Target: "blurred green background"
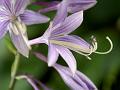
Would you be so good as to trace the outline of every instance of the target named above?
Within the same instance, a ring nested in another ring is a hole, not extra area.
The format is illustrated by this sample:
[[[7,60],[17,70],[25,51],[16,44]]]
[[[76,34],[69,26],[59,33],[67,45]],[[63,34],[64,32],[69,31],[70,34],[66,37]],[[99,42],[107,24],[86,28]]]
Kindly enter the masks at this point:
[[[80,55],[74,52],[72,53],[75,55],[78,65],[78,70],[79,70],[89,77],[96,85],[99,89],[100,90],[120,90],[120,39],[120,0],[98,0],[98,2],[95,7],[92,8],[84,12],[84,20],[83,24],[72,34],[76,34],[88,41],[90,41],[90,37],[93,35],[97,38],[98,44],[98,50],[101,51],[105,51],[110,48],[109,47],[109,43],[104,37],[109,36],[113,42],[114,46],[112,52],[106,55],[103,55],[93,54],[90,56],[92,59],[91,61]],[[20,68],[19,66],[18,74],[25,73],[32,74],[41,81],[54,90],[69,90],[69,89],[65,84],[57,72],[52,68],[48,68],[47,66],[48,65],[43,62],[37,59],[34,55],[30,54],[30,58],[28,59],[24,57],[21,57]],[[14,60],[14,56],[8,49],[4,37],[0,42],[0,90],[8,90],[8,86],[10,79],[11,66]],[[28,31],[29,39],[31,39],[42,35],[47,28],[49,23],[46,24],[29,26]],[[26,81],[22,80],[21,80],[16,83],[15,90],[32,90],[31,86],[28,85]],[[47,55],[47,46],[45,45],[36,45],[34,46],[33,47],[33,51],[39,51]],[[31,6],[28,8],[35,10],[36,10],[42,7],[35,6]],[[52,18],[55,14],[55,12],[52,12],[47,14],[46,15]],[[58,61],[58,63],[65,64],[63,59],[60,57]],[[49,0],[47,1],[51,1],[53,0]]]

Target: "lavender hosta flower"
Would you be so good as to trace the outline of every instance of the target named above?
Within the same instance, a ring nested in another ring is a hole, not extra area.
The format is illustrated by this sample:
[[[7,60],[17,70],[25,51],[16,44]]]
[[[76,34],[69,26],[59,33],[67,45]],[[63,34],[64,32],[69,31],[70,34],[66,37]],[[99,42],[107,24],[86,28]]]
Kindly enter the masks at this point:
[[[54,65],[58,58],[59,54],[61,55],[68,65],[73,73],[74,74],[76,70],[76,61],[71,51],[69,50],[72,50],[80,54],[85,56],[89,59],[90,59],[89,55],[94,52],[95,53],[100,53],[95,50],[97,50],[97,43],[95,38],[93,38],[92,44],[90,44],[81,38],[75,35],[68,35],[80,26],[83,20],[83,11],[77,12],[67,17],[67,14],[65,10],[67,10],[66,7],[68,5],[64,5],[65,3],[65,1],[61,3],[61,9],[58,10],[57,14],[51,23],[49,27],[42,37],[40,37],[36,39],[30,40],[29,42],[31,45],[36,44],[43,43],[47,44],[49,48],[48,51],[48,66],[50,66]],[[107,38],[110,42],[111,46],[110,51],[109,49],[107,53],[111,51],[112,49],[112,45],[111,41],[108,37]],[[106,54],[106,51],[105,53],[101,53],[102,54]]]
[[[27,80],[28,83],[32,86],[34,90],[40,90],[40,87],[44,89],[42,90],[52,90],[46,86],[41,82],[34,78],[30,75],[18,75],[20,76],[16,76],[17,81],[18,80],[23,79]]]
[[[36,24],[40,23],[44,23],[49,21],[49,18],[46,17],[40,14],[30,10],[26,10],[27,5],[31,2],[28,0],[2,0],[0,6],[0,39],[9,31],[11,37],[14,44],[18,51],[19,52],[23,55],[27,57],[28,57],[30,46],[28,43],[28,41],[26,25]]]
[[[67,5],[68,3],[67,10],[68,12],[73,13],[83,10],[86,10],[92,7],[96,4],[97,1],[95,0],[62,0],[65,1],[66,1]],[[49,2],[45,2],[39,1],[41,2],[35,2],[34,4],[46,6],[48,8],[45,8],[38,11],[44,13],[55,10],[60,9],[60,5],[62,1],[60,2],[58,1]]]
[[[95,86],[91,80],[89,78],[79,71],[76,71],[73,77],[73,73],[72,75],[71,70],[67,67],[57,64],[54,64],[53,67],[54,68],[56,69],[66,84],[67,85],[73,90],[97,90],[96,86]],[[38,58],[45,62],[47,62],[47,56],[46,58],[43,54],[36,52],[34,52],[34,55]]]

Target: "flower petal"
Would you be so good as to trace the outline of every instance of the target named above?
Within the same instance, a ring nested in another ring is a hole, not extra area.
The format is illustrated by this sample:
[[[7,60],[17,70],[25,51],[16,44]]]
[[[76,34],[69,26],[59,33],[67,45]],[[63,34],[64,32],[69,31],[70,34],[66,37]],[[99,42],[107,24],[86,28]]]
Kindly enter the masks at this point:
[[[54,44],[63,46],[72,50],[79,53],[80,52],[86,53],[87,54],[91,53],[91,49],[94,47],[90,46],[92,45],[86,42],[86,41],[79,37],[75,35],[66,35],[64,36],[51,38],[50,42]]]
[[[34,24],[45,23],[49,21],[49,18],[36,12],[34,12],[30,10],[26,10],[23,14],[20,15],[21,20],[26,24],[29,25]]]
[[[10,12],[8,13],[12,12],[11,4],[11,0],[3,0],[2,3],[3,1],[3,5],[6,9],[7,10]]]
[[[1,6],[3,4],[3,0],[1,0],[0,3]]]
[[[12,30],[10,31],[9,29],[10,35],[11,37],[13,42],[19,53],[21,53],[23,56],[28,57],[29,53],[30,47],[28,44],[27,34],[26,36],[26,34],[22,35],[21,33],[18,35],[16,35]]]
[[[9,23],[9,21],[2,21],[4,22],[0,22],[0,39],[4,37],[3,36],[7,33],[8,30],[7,27]]]
[[[97,89],[93,83],[92,83],[90,79],[85,76],[85,75],[78,71],[77,70],[73,77],[72,73],[71,75],[70,69],[61,65],[57,64],[55,64],[54,68],[58,71],[61,76],[66,84],[73,90],[97,90]],[[79,72],[79,76],[78,74]]]
[[[17,15],[22,14],[27,6],[30,2],[30,0],[15,0],[15,6],[14,4],[15,12]]]
[[[56,47],[54,45],[50,44],[49,46],[48,55],[48,66],[53,66],[56,62],[58,58],[59,54],[56,50]]]
[[[96,4],[96,0],[69,0],[69,4],[68,11],[72,13],[78,12],[79,11],[86,10],[92,7]]]
[[[54,6],[58,4],[59,3],[61,2],[59,1],[55,1],[47,2],[41,1],[37,1],[32,3],[33,4],[42,6],[49,7]]]
[[[97,1],[95,0],[68,0],[67,5],[68,3],[67,12],[72,13],[78,12],[84,10],[86,10],[92,7],[96,4]],[[60,9],[59,4],[61,3],[57,2],[57,3],[54,1],[50,3],[45,2],[37,2],[34,4],[46,6],[48,7],[40,10],[39,11],[43,13],[44,13],[55,10]],[[62,0],[65,1],[67,0]],[[50,4],[50,7],[49,5]]]
[[[81,72],[77,70],[74,75],[71,73],[71,69],[67,67],[57,64],[53,64],[55,65],[53,66],[58,72],[66,84],[73,90],[97,90],[96,86],[95,86],[91,80]],[[42,61],[46,62],[47,59],[43,54],[35,52],[34,54],[39,58],[41,59],[45,59]]]
[[[56,69],[59,73],[62,78],[66,84],[68,86],[73,90],[86,90],[84,89],[77,83],[72,79],[73,78],[68,75],[66,75],[66,70],[62,71],[61,68],[61,67],[57,67],[57,69]]]
[[[17,76],[16,79],[18,80],[22,79],[26,79],[29,84],[35,89],[33,90],[40,90],[39,86],[40,86],[44,89],[42,90],[52,90],[39,81],[31,76],[32,75],[19,75],[21,76]]]
[[[78,71],[77,70],[76,75],[79,79],[80,78],[83,82],[84,80],[84,82],[87,86],[89,89],[90,90],[97,90],[97,89],[93,82],[86,76],[82,73]]]
[[[37,86],[35,81],[31,78],[27,76],[24,75],[20,77],[22,77],[22,78],[27,80],[27,81],[34,89],[35,90],[39,90],[39,87]]]
[[[39,52],[33,52],[34,55],[38,58],[47,63],[47,57],[46,56]]]
[[[68,3],[67,5],[67,0],[63,0],[59,5],[60,5],[58,9],[57,13],[53,21],[53,26],[54,26],[64,21],[67,16],[67,9]]]
[[[44,13],[45,13],[56,10],[58,7],[58,5],[54,5],[56,6],[52,6],[45,8],[41,9],[37,12]]]
[[[59,53],[68,65],[70,68],[73,74],[73,76],[76,71],[76,69],[77,67],[75,58],[69,49],[59,46],[56,46],[56,48]]]
[[[47,2],[43,2],[42,1],[38,2],[33,3],[39,5],[43,6],[47,6],[47,7],[39,10],[40,13],[45,13],[55,10],[57,10],[58,6],[58,4],[61,2],[57,1]]]
[[[60,27],[53,31],[51,36],[53,36],[56,35],[54,36],[59,35],[63,35],[68,34],[72,32],[80,26],[83,20],[83,11],[79,11],[81,12],[78,12],[67,17]]]

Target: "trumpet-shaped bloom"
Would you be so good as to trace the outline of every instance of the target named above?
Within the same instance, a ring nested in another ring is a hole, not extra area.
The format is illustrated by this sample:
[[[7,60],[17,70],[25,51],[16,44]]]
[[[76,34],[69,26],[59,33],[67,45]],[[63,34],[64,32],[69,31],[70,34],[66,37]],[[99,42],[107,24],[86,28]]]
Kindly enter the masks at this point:
[[[35,2],[34,4],[46,6],[48,8],[45,8],[38,11],[44,13],[55,10],[60,9],[60,4],[65,1],[66,1],[67,5],[68,3],[67,10],[68,12],[73,13],[83,10],[86,10],[92,7],[96,4],[97,1],[95,0],[64,0],[61,2],[57,1],[49,2],[45,2],[39,1],[41,2]]]
[[[72,53],[69,49],[73,50],[77,52],[80,52],[91,53],[92,47],[92,46],[85,41],[79,37],[70,35],[67,35],[76,29],[80,26],[83,20],[83,11],[78,12],[69,16],[66,18],[65,19],[66,15],[64,14],[63,16],[64,11],[62,11],[63,8],[65,9],[66,7],[62,7],[60,8],[62,9],[57,12],[60,13],[63,17],[63,19],[59,19],[61,18],[61,16],[57,14],[55,18],[51,23],[48,29],[44,34],[43,36],[36,39],[30,40],[29,42],[32,46],[32,44],[45,43],[49,46],[48,53],[48,66],[51,66],[55,64],[58,58],[59,54],[61,55],[70,68],[73,73],[74,74],[76,70],[76,66],[77,67],[75,58]]]
[[[46,17],[38,13],[34,12],[30,10],[26,10],[27,5],[31,2],[28,0],[2,0],[0,4],[0,40],[9,30],[10,36],[11,37],[14,44],[18,51],[19,52],[23,55],[27,57],[28,57],[30,46],[28,43],[28,41],[26,25],[36,24],[40,23],[44,23],[50,20]]]
[[[28,75],[18,75],[20,76],[16,76],[17,81],[18,80],[23,79],[27,80],[28,83],[32,86],[34,90],[40,90],[39,86],[41,86],[41,88],[43,88],[45,90],[52,90],[50,89],[42,83],[36,79],[34,78],[32,77],[34,76]]]
[[[36,39],[30,40],[30,42],[28,42],[32,45],[33,44],[44,43],[48,45],[48,66],[51,66],[55,64],[58,58],[59,54],[61,55],[70,68],[73,73],[74,74],[76,70],[76,61],[71,51],[69,50],[72,50],[80,54],[85,56],[89,59],[90,59],[89,55],[94,52],[96,53],[100,53],[98,52],[96,52],[97,48],[97,43],[95,38],[92,39],[92,44],[90,44],[83,39],[75,35],[68,35],[72,32],[78,28],[81,24],[83,20],[83,11],[80,11],[73,14],[67,17],[67,8],[65,8],[69,5],[65,2],[68,0],[63,0],[63,1],[60,6],[62,6],[58,10],[57,14],[51,23],[49,27],[42,37],[40,37]],[[109,38],[107,36],[107,39],[111,42]],[[111,48],[107,53],[110,51],[111,51],[112,47]],[[102,54],[106,54],[106,51],[105,53],[101,53]]]
[[[55,64],[54,63],[53,68],[55,68],[62,78],[66,84],[67,85],[73,90],[97,90],[96,86],[95,86],[91,80],[89,78],[79,71],[76,71],[73,77],[73,73],[72,75],[71,70],[67,67],[57,64]],[[45,62],[47,62],[47,59],[43,54],[35,52],[34,51],[34,55],[38,58]]]

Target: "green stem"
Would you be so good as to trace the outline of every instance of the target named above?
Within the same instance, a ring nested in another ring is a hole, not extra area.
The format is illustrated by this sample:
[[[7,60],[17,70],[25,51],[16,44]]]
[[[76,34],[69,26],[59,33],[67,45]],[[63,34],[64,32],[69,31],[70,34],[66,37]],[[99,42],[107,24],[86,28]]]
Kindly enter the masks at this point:
[[[9,90],[14,90],[16,79],[15,79],[18,68],[20,59],[20,54],[18,53],[16,53],[14,62],[13,63],[11,70],[11,78],[9,86]]]

